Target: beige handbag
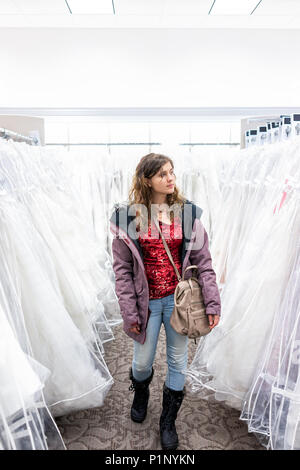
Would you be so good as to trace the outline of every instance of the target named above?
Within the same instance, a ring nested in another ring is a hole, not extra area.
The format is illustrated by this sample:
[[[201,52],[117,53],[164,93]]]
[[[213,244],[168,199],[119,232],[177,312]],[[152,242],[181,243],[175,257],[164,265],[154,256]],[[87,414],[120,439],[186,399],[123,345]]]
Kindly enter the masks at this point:
[[[176,273],[179,282],[176,287],[174,294],[174,308],[170,320],[171,325],[177,333],[187,336],[195,340],[196,344],[196,338],[206,335],[211,331],[209,324],[208,318],[205,312],[205,307],[201,287],[196,276],[198,269],[197,265],[186,266],[182,279],[180,275],[158,223],[153,219],[159,231],[166,251]],[[186,271],[193,268],[192,277],[188,279],[184,279]]]

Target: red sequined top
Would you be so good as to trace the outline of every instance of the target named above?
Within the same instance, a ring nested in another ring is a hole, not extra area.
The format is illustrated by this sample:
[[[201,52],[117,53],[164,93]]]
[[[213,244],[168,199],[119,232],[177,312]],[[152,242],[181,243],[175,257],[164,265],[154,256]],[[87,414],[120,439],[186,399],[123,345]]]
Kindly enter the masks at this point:
[[[165,250],[161,237],[153,220],[148,229],[148,234],[140,232],[139,240],[143,253],[145,269],[149,287],[149,299],[160,298],[174,293],[178,280],[174,269]],[[171,253],[175,264],[181,275],[181,257],[182,231],[181,220],[176,216],[171,224],[164,223],[159,221],[159,225],[161,229]]]

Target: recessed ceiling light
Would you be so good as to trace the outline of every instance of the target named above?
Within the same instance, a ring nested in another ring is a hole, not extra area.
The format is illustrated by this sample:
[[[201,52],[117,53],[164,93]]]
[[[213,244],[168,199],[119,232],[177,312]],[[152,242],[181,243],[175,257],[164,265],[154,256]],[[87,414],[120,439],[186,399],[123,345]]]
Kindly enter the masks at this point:
[[[260,2],[259,0],[215,0],[215,1],[211,8],[210,15],[250,15],[251,13]]]
[[[68,4],[72,14],[100,14],[105,15],[114,14],[113,8],[113,4],[112,0],[67,0],[67,4]]]
[[[263,0],[259,6],[254,13],[256,15],[264,15],[268,16],[273,15],[284,15],[282,16],[288,15],[296,17],[296,16],[300,15],[300,4],[299,0]]]

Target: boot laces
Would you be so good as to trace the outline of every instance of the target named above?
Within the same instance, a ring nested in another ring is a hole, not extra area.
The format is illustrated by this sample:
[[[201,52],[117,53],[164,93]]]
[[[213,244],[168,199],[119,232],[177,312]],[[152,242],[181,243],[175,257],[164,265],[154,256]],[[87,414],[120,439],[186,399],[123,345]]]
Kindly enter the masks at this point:
[[[152,377],[153,373],[152,371],[152,375],[145,381],[143,382],[145,383],[138,384],[131,376],[130,378],[132,382],[128,390],[131,391],[136,391],[136,389],[141,390],[148,387],[150,384]]]
[[[150,384],[137,384],[133,382],[129,387],[129,391],[136,391],[136,390],[140,392],[140,390],[143,394],[143,391],[146,391],[149,385]]]

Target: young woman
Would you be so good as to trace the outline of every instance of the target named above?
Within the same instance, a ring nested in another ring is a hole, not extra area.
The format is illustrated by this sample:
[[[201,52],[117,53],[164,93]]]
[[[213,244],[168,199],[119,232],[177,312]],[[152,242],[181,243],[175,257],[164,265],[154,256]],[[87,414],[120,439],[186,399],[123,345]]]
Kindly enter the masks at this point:
[[[219,292],[209,250],[207,234],[200,220],[202,210],[197,206],[183,197],[176,186],[173,162],[168,156],[152,153],[143,157],[137,165],[129,195],[129,204],[117,204],[110,220],[111,231],[114,235],[112,246],[116,289],[123,321],[123,329],[134,341],[134,354],[129,376],[132,383],[129,389],[135,391],[131,412],[131,419],[136,422],[141,422],[146,418],[149,395],[149,385],[152,380],[154,371],[153,366],[161,324],[164,324],[166,334],[168,371],[163,389],[162,413],[160,419],[160,436],[163,449],[177,449],[178,439],[175,423],[185,392],[185,375],[181,372],[187,368],[188,354],[188,338],[177,333],[169,323],[174,304],[174,293],[178,280],[174,269],[168,257],[154,220],[158,223],[166,240],[177,268],[182,275],[188,265],[198,265],[198,279],[202,289],[205,306],[211,329],[218,324],[221,308]],[[189,278],[193,273],[188,269],[184,278]]]

